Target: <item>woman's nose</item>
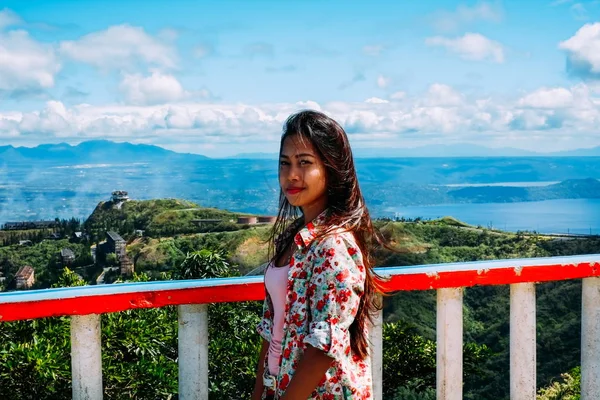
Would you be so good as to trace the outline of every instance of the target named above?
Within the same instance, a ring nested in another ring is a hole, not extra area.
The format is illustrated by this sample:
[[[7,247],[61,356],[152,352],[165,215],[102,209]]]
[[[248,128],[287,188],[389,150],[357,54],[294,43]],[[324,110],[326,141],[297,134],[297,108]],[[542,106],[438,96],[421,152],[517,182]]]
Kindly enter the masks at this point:
[[[298,181],[300,178],[300,170],[296,167],[291,165],[288,171],[288,180],[292,182],[293,181]]]

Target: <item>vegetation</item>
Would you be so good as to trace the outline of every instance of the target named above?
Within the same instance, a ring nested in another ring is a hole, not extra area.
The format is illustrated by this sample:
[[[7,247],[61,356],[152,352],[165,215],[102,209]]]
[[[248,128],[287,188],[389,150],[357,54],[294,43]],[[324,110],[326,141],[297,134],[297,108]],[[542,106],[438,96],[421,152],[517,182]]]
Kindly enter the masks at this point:
[[[191,203],[172,200],[125,203],[121,209],[109,208],[101,204],[83,226],[99,238],[103,230],[115,230],[128,238],[128,254],[134,259],[136,272],[132,280],[181,279],[242,275],[266,261],[268,227],[244,227],[216,232],[185,231],[185,222],[195,218],[233,218],[230,213],[199,208]],[[565,240],[533,234],[499,232],[468,225],[447,217],[436,221],[411,220],[375,222],[397,253],[379,248],[373,253],[378,266],[402,266],[508,258],[600,253],[600,239]],[[104,385],[107,398],[176,398],[177,387],[177,311],[173,306],[158,309],[136,310],[102,315]],[[395,294],[384,301],[384,398],[402,400],[435,398],[435,291],[415,291]],[[43,320],[0,323],[0,387],[23,398],[57,399],[70,398],[69,318],[48,318]],[[581,282],[577,280],[537,285],[538,369],[539,400],[576,399],[579,379]],[[464,301],[465,347],[465,399],[508,399],[509,295],[507,286],[466,288]],[[253,383],[260,340],[254,329],[258,321],[262,302],[209,305],[210,331],[210,399],[247,399]],[[93,282],[101,271],[83,267],[90,261],[89,242],[74,243],[61,239],[34,242],[31,246],[11,245],[0,247],[0,271],[10,277],[22,265],[32,265],[39,279],[36,287],[71,286]],[[77,260],[67,270],[57,257],[62,247],[72,248]],[[134,229],[145,229],[144,237],[134,235]],[[172,236],[164,236],[180,226],[182,231]]]

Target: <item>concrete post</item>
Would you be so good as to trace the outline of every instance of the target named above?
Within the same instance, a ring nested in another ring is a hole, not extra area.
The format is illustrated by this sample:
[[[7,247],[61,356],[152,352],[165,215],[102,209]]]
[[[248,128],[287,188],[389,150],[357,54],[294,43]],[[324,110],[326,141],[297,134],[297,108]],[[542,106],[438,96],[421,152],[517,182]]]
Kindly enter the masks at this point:
[[[437,290],[437,330],[436,373],[437,383],[436,388],[438,400],[462,400],[463,378],[463,288],[446,288]]]
[[[375,317],[374,315],[374,325],[370,327],[369,337],[372,371],[373,393],[373,400],[383,400],[382,380],[383,374],[383,361],[382,357],[383,351],[382,326],[383,320],[383,312],[379,311]]]
[[[103,397],[102,374],[101,339],[101,326],[100,315],[93,314],[82,316],[71,316],[71,353],[72,375],[72,396],[73,400],[101,400]]]
[[[595,400],[600,399],[600,278],[596,277],[582,279],[582,298],[581,361],[581,400]]]
[[[510,285],[510,400],[536,400],[536,295],[534,283],[520,283]]]
[[[205,304],[196,304],[192,305],[178,305],[178,358],[179,380],[179,400],[208,400],[209,389],[208,382],[208,306]]]

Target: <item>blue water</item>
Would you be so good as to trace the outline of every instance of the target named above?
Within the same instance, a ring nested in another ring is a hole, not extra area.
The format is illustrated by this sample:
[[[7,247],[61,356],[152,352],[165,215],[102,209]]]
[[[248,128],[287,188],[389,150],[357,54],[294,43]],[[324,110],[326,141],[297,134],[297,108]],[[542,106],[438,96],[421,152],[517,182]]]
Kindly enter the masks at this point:
[[[394,208],[389,211],[398,212],[398,217],[412,218],[421,217],[427,219],[434,219],[446,216],[451,216],[469,224],[516,232],[520,230],[536,231],[543,233],[600,234],[600,199],[570,199],[568,200],[553,200],[534,202],[497,203],[473,204],[452,204],[428,206],[414,206]]]

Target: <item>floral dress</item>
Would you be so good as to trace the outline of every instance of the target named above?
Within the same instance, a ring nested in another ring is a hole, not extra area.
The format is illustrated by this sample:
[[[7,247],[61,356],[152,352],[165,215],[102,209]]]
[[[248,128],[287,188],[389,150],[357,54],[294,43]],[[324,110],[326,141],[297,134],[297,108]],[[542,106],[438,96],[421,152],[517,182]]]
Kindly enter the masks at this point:
[[[352,233],[340,231],[315,239],[325,226],[327,210],[297,233],[293,240],[297,246],[290,263],[288,277],[286,305],[279,373],[276,380],[275,400],[283,395],[290,382],[307,346],[312,346],[325,352],[332,360],[332,364],[308,399],[337,400],[345,399],[360,400],[372,399],[371,357],[360,360],[351,350],[349,329],[357,312],[360,300],[363,295],[366,272],[363,263],[362,255]],[[270,341],[273,318],[273,305],[267,292],[263,309],[263,316],[257,328],[258,332],[266,341]],[[264,369],[268,370],[266,356]],[[267,392],[265,388],[264,399]]]

